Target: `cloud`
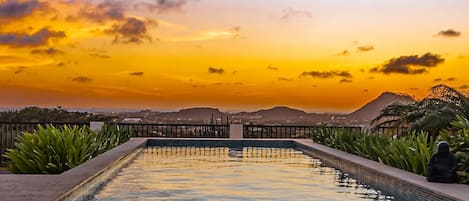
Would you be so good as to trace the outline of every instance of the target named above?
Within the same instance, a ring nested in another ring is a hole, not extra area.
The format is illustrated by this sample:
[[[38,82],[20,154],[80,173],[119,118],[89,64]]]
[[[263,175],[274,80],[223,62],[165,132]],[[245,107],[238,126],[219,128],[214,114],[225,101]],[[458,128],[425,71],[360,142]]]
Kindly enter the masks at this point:
[[[350,53],[349,52],[348,50],[343,50],[343,51],[337,54],[337,55],[342,56],[346,56]]]
[[[16,75],[21,74],[19,73],[25,72],[23,71],[27,69],[28,68],[24,66],[20,66],[18,67],[17,67],[14,73]]]
[[[208,70],[209,73],[212,74],[222,74],[226,71],[222,68],[219,68],[209,67]]]
[[[359,46],[357,47],[357,51],[362,52],[366,52],[371,51],[375,49],[374,46],[368,45],[364,46]]]
[[[131,76],[143,76],[144,74],[144,72],[133,72],[128,74]]]
[[[456,78],[454,77],[450,77],[445,80],[447,82],[451,82],[456,80]]]
[[[456,31],[452,29],[447,29],[449,30],[443,30],[441,31],[437,34],[434,36],[439,37],[454,38],[459,37],[461,36],[461,32]]]
[[[342,79],[341,78],[340,83],[351,83],[352,81],[352,80],[344,78],[345,79]]]
[[[107,0],[97,5],[88,4],[83,8],[79,11],[78,16],[67,16],[67,20],[71,21],[75,21],[82,18],[93,22],[102,23],[109,20],[114,20],[121,21],[125,20],[125,14],[124,12],[125,8],[123,2]]]
[[[148,10],[152,12],[156,11],[159,13],[164,13],[174,11],[181,11],[183,6],[187,4],[190,0],[154,0],[150,3],[151,2],[141,2],[135,5],[136,8],[140,7],[138,6],[143,6],[147,8]]]
[[[452,82],[456,80],[456,78],[454,77],[450,77],[448,78],[443,80],[442,78],[437,78],[432,81],[437,82],[443,82],[441,81],[448,82]]]
[[[383,65],[371,69],[370,72],[378,73],[391,74],[393,73],[398,74],[421,74],[427,72],[427,68],[435,67],[446,60],[437,54],[427,53],[420,56],[416,55],[406,56],[402,56],[397,58],[393,58]]]
[[[289,82],[295,80],[291,78],[279,77],[278,76],[278,80],[281,81],[285,81]]]
[[[50,48],[38,49],[34,49],[30,51],[31,54],[36,55],[49,55],[47,56],[63,55],[64,53],[64,51],[51,47]]]
[[[303,72],[301,75],[300,73],[300,77],[309,77],[327,79],[337,77],[347,78],[351,78],[353,77],[352,74],[347,71],[310,71],[308,72]]]
[[[89,77],[85,76],[80,76],[72,78],[73,83],[74,82],[83,83],[89,83],[93,81],[93,79]]]
[[[278,68],[271,65],[270,65],[266,68],[269,70],[278,70]]]
[[[20,19],[29,15],[36,11],[42,10],[45,11],[50,9],[50,8],[47,2],[40,2],[36,0],[19,1],[15,0],[7,0],[5,1],[0,1],[0,19],[4,18],[7,19]]]
[[[281,20],[285,20],[289,19],[293,17],[303,17],[312,18],[312,13],[310,11],[304,10],[296,10],[291,8],[287,8],[283,10],[283,14],[280,18]]]
[[[464,90],[467,89],[469,89],[469,85],[462,85],[457,88]]]
[[[120,24],[115,24],[109,29],[105,30],[106,35],[107,34],[114,35],[115,37],[113,42],[116,43],[143,43],[144,40],[151,42],[151,38],[147,33],[147,31],[146,22],[135,18],[130,17],[132,18],[127,18],[125,22]]]
[[[419,88],[413,87],[412,87],[408,89],[414,91],[419,90]]]
[[[90,53],[87,55],[94,57],[100,58],[103,59],[108,59],[112,57],[110,56],[105,54],[99,53]]]
[[[61,39],[67,37],[63,31],[57,31],[49,30],[49,28],[43,28],[38,31],[30,34],[19,32],[0,33],[0,45],[4,45],[10,47],[18,48],[19,47],[34,47],[38,46],[47,45],[51,39]]]
[[[56,65],[59,67],[65,67],[66,66],[65,62],[60,62]]]
[[[233,38],[237,38],[241,36],[241,26],[237,26],[233,27],[229,30],[232,34]]]

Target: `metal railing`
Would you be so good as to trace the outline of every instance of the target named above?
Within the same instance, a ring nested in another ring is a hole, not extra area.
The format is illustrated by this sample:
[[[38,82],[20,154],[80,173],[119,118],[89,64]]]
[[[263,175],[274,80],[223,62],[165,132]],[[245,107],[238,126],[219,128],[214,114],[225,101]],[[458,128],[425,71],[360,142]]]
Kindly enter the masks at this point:
[[[404,134],[408,131],[407,128],[403,127],[394,127],[386,126],[383,126],[372,129],[371,131],[375,133],[391,135],[395,135],[399,136]]]
[[[336,126],[332,127],[328,126],[327,127],[323,126],[308,126],[304,125],[300,126],[294,125],[243,125],[243,138],[311,138],[313,134],[313,128],[337,128],[344,129],[352,131],[361,131],[362,127],[344,127]]]
[[[155,137],[178,138],[229,138],[229,125],[205,124],[146,124],[124,123],[118,123],[120,129],[124,129],[131,133],[132,137]]]
[[[132,137],[150,137],[173,138],[230,138],[230,126],[227,124],[220,125],[214,124],[163,124],[141,123],[117,123],[120,129],[126,130],[130,133]],[[346,127],[334,126],[330,127],[305,125],[243,125],[243,138],[312,138],[314,128],[338,128],[347,129],[353,131],[362,131],[362,127]],[[3,155],[7,150],[15,147],[16,138],[26,132],[31,132],[37,129],[38,125],[52,125],[56,127],[61,127],[65,125],[89,126],[89,123],[56,123],[34,122],[0,122],[0,165],[5,161]],[[380,127],[373,132],[387,134],[401,134],[405,129],[390,127]]]

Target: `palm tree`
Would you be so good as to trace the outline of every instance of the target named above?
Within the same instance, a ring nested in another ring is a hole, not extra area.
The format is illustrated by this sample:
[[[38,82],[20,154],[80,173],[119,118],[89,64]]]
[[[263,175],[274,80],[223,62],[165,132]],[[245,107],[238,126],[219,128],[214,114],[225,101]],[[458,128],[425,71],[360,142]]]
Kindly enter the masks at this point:
[[[456,118],[456,115],[461,115],[462,117],[469,118],[469,97],[458,91],[448,86],[440,84],[431,88],[430,90],[430,94],[421,101],[417,101],[408,105],[391,104],[381,111],[379,116],[372,121],[375,127],[387,126],[405,128],[409,131],[412,130],[421,130],[426,131],[435,136],[437,135],[440,130],[449,127],[451,122]]]

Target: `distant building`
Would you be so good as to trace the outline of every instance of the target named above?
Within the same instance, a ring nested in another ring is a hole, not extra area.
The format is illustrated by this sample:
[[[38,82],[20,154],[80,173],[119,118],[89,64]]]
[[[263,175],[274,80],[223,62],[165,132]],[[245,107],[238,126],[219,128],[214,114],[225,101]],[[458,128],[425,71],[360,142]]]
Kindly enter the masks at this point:
[[[127,117],[123,119],[123,122],[126,123],[138,123],[142,122],[142,119],[144,118],[140,117]]]

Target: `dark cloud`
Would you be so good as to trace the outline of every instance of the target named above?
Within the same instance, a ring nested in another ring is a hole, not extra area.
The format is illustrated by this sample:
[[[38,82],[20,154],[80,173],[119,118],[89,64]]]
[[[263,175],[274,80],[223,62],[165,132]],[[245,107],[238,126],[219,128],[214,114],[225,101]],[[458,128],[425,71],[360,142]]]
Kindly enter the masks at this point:
[[[65,67],[66,66],[65,62],[60,62],[56,65],[59,67]]]
[[[90,53],[87,55],[94,57],[100,58],[103,59],[108,59],[112,57],[110,56],[105,54],[99,53]]]
[[[371,76],[367,78],[370,79],[370,80],[376,78],[374,76]]]
[[[364,89],[363,92],[368,92],[369,90],[368,89]]]
[[[269,70],[278,70],[278,68],[271,65],[270,65],[266,68]]]
[[[114,43],[140,43],[144,42],[144,40],[151,42],[151,38],[147,33],[147,31],[146,22],[138,19],[136,18],[127,18],[126,21],[120,24],[116,24],[112,26],[112,28],[105,31],[106,34],[114,35],[115,36]]]
[[[141,2],[135,5],[136,9],[137,8],[141,6],[146,7],[150,12],[156,11],[160,13],[164,13],[174,11],[181,11],[183,6],[187,4],[190,0],[154,0],[151,2]]]
[[[83,18],[87,20],[99,23],[104,23],[105,21],[112,20],[122,21],[125,20],[125,12],[124,14],[125,8],[123,2],[107,0],[97,5],[89,4],[80,10],[78,16],[67,16],[67,20],[71,21],[75,21]]]
[[[241,26],[234,26],[236,27],[232,27],[229,31],[233,34],[233,38],[237,38],[241,36]]]
[[[89,83],[93,81],[93,79],[89,77],[85,76],[80,76],[72,78],[73,83],[74,82],[83,83]]]
[[[469,85],[462,85],[457,88],[464,90],[469,89]]]
[[[427,72],[427,68],[435,67],[446,60],[437,54],[427,53],[426,54],[419,56],[420,55],[403,56],[396,58],[390,59],[388,62],[381,66],[377,67],[371,69],[370,72],[379,73],[390,74],[394,73],[399,74],[421,74]]]
[[[307,72],[302,72],[304,73],[300,74],[300,77],[306,77],[321,78],[325,79],[337,77],[347,78],[351,78],[353,77],[352,74],[347,71],[311,71]]]
[[[128,74],[131,76],[143,76],[144,74],[144,72],[133,72]]]
[[[287,8],[283,10],[283,15],[279,18],[282,20],[286,20],[293,17],[299,17],[299,16],[303,17],[312,18],[312,13],[310,11],[304,10],[296,10],[291,8]]]
[[[432,81],[436,82],[441,82],[442,80],[442,78],[437,78]]]
[[[456,78],[454,77],[450,77],[445,80],[447,82],[451,82],[456,80]]]
[[[362,52],[366,52],[374,50],[374,46],[368,45],[366,46],[361,46],[357,47],[357,51]]]
[[[28,68],[24,66],[20,66],[18,67],[17,67],[14,73],[16,75],[17,75],[23,72]]]
[[[38,49],[34,49],[30,51],[31,54],[38,55],[49,55],[47,56],[63,55],[64,53],[64,51],[51,47],[50,48]]]
[[[226,71],[222,68],[209,67],[208,70],[209,73],[212,74],[222,74]]]
[[[312,85],[313,88],[317,88],[319,86],[317,85]]]
[[[352,81],[352,80],[344,78],[345,79],[342,79],[341,78],[340,83],[351,83]]]
[[[24,33],[18,32],[0,33],[0,45],[5,45],[11,47],[34,47],[38,46],[47,45],[51,39],[60,39],[66,37],[65,33],[62,31],[57,31],[49,30],[49,28],[43,28],[38,31],[31,34]]]
[[[29,15],[36,11],[41,10],[45,11],[49,9],[51,9],[50,8],[47,2],[40,2],[36,0],[19,1],[17,0],[8,0],[4,1],[0,1],[0,21],[2,18],[9,19],[20,19]]]
[[[440,37],[444,37],[451,38],[459,37],[461,36],[461,32],[460,32],[450,29],[446,30],[443,30],[439,32],[436,36]]]
[[[289,82],[295,80],[291,78],[282,77],[278,77],[278,80],[281,81],[285,81]]]
[[[341,52],[337,54],[340,56],[345,56],[349,55],[349,51],[348,50],[344,50]]]

